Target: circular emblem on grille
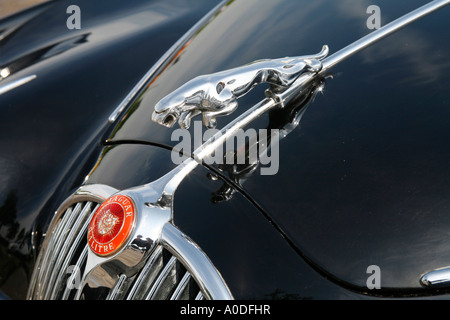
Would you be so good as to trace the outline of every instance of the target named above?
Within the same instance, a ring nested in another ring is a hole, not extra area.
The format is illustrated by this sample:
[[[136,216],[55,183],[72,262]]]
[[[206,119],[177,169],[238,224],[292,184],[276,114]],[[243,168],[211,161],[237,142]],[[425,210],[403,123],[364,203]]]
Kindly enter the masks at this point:
[[[135,211],[133,202],[129,197],[121,195],[117,195],[109,198],[97,209],[90,221],[88,232],[88,243],[91,250],[98,255],[103,256],[109,255],[117,251],[123,245],[130,235],[135,223]]]

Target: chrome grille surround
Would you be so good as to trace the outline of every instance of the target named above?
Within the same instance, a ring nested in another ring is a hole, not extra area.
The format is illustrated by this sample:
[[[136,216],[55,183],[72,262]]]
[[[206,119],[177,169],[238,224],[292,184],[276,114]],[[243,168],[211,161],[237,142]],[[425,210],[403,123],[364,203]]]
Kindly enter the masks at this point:
[[[35,266],[28,291],[27,299],[50,300],[99,299],[116,300],[123,299],[134,300],[174,300],[233,299],[223,279],[204,253],[194,242],[171,223],[165,223],[160,237],[156,239],[146,255],[144,260],[132,275],[125,271],[94,268],[95,273],[86,271],[87,258],[92,253],[88,247],[86,234],[90,219],[101,203],[119,190],[103,185],[87,185],[79,189],[62,204],[55,214],[46,235]],[[99,286],[95,288],[96,279],[100,275],[107,279]]]

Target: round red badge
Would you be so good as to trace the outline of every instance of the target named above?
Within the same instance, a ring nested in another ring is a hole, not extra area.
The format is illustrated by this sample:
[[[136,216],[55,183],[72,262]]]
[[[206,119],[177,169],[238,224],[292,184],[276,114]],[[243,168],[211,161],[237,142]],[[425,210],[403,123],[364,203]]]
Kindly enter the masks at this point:
[[[97,209],[90,221],[88,232],[88,243],[91,250],[99,256],[106,256],[114,253],[125,243],[134,227],[135,221],[135,211],[133,202],[129,197],[121,195],[117,195],[109,198]]]

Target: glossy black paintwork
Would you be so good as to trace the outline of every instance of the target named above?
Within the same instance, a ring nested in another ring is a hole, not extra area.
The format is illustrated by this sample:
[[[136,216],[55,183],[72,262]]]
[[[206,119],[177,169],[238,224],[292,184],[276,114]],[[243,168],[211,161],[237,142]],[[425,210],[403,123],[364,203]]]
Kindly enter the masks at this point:
[[[449,8],[445,8],[344,62],[333,70],[334,79],[327,80],[324,92],[307,109],[300,125],[280,143],[280,171],[274,176],[262,176],[257,172],[231,186],[239,188],[228,201],[216,202],[214,196],[225,182],[208,178],[208,173],[218,173],[217,168],[198,167],[180,186],[176,193],[175,223],[201,246],[219,269],[236,297],[249,299],[278,298],[315,299],[364,298],[385,294],[386,290],[370,291],[365,286],[367,265],[374,264],[381,266],[383,289],[401,288],[388,294],[418,293],[420,273],[450,264],[448,260],[448,229],[449,141],[448,70],[448,30],[445,26]],[[152,123],[150,119],[154,104],[163,96],[197,75],[228,69],[258,59],[315,53],[326,43],[334,51],[367,34],[365,10],[369,4],[358,1],[233,1],[182,50],[175,61],[155,80],[141,98],[111,128],[105,120],[136,82],[180,35],[215,4],[209,1],[195,2],[195,8],[184,1],[72,1],[83,9],[82,30],[69,32],[65,26],[65,2],[52,4],[47,11],[26,24],[0,47],[0,66],[12,61],[32,61],[10,78],[37,73],[37,80],[0,97],[0,162],[1,191],[0,196],[1,246],[0,289],[12,297],[23,297],[33,262],[33,245],[39,245],[41,234],[59,203],[90,174],[86,183],[103,183],[122,189],[149,182],[173,168],[169,150],[178,141],[170,141],[171,130]],[[426,1],[375,1],[382,9],[383,21],[388,21],[427,2]],[[241,110],[260,100],[264,88],[257,88],[241,100]],[[283,123],[284,116],[272,115],[256,121],[258,127]],[[158,17],[156,25],[146,18],[144,13]],[[105,138],[110,138],[105,149],[100,144]],[[219,126],[229,121],[228,117],[219,119]],[[31,238],[31,230],[39,231]]]

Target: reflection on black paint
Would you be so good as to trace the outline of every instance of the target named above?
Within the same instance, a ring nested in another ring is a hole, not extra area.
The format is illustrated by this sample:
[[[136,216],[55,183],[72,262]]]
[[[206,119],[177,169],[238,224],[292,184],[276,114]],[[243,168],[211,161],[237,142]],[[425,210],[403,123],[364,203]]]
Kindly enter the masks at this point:
[[[12,190],[8,194],[3,204],[0,208],[0,289],[2,292],[5,286],[10,286],[8,280],[13,276],[19,274],[26,277],[21,277],[21,282],[23,286],[26,286],[28,280],[26,276],[26,267],[23,258],[19,256],[16,249],[21,249],[30,238],[30,234],[23,229],[19,230],[20,225],[17,221],[17,210],[18,198],[16,190]],[[17,281],[13,288],[8,291],[12,298],[25,298],[20,295],[15,296],[16,290],[22,286]]]
[[[4,226],[7,230],[5,238],[11,240],[14,238],[15,232],[18,228],[18,224],[16,221],[16,216],[17,212],[16,208],[18,200],[18,198],[15,191],[10,191],[8,195],[5,200],[4,204],[0,208],[0,232]]]
[[[69,38],[51,45],[32,52],[18,58],[13,61],[7,63],[0,61],[2,68],[8,68],[11,74],[13,74],[30,66],[37,63],[62,53],[78,46],[89,41],[87,39],[91,33],[84,34]]]
[[[250,146],[250,141],[246,141],[244,147],[237,145],[235,149],[227,152],[234,152],[234,160],[231,165],[226,162],[227,155],[224,155],[223,164],[218,164],[216,172],[226,177],[221,187],[212,194],[211,202],[216,203],[230,200],[235,192],[237,188],[241,189],[243,183],[254,174],[257,168],[261,165],[260,158],[261,154],[271,149],[272,139],[271,130],[279,130],[279,140],[283,139],[299,126],[303,115],[309,106],[315,99],[318,93],[323,91],[325,81],[329,76],[325,77],[320,77],[316,79],[307,87],[288,105],[283,108],[277,108],[270,111],[268,115],[268,124],[266,127],[267,133],[267,141],[261,141],[259,135],[254,140],[258,147]],[[256,161],[251,162],[249,150],[258,150],[258,156]],[[240,157],[239,152],[245,152],[245,163],[239,165],[238,160]],[[213,174],[208,174],[208,178],[212,180],[219,178]]]

